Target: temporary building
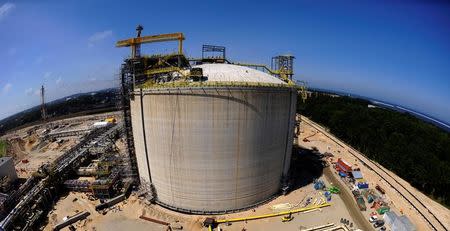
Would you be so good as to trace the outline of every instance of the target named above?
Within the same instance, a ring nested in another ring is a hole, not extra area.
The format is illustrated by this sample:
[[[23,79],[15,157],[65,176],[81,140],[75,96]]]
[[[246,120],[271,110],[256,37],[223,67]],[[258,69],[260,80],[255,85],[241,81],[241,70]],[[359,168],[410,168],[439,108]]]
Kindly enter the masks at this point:
[[[397,218],[398,220],[398,217],[396,213],[392,211],[390,211],[386,212],[383,216],[383,220],[384,219],[386,224],[390,226],[392,226],[392,225]]]
[[[404,215],[402,216],[401,216],[397,219],[396,220],[393,224],[391,228],[392,228],[392,231],[416,231],[416,229],[415,227],[408,218]]]

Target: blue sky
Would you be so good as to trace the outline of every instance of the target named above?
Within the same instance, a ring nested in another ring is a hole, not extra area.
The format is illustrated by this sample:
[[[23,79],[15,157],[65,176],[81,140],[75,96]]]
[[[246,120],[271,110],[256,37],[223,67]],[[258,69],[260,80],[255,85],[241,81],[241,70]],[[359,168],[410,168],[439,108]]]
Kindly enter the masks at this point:
[[[136,35],[134,29],[137,24],[145,25],[143,34],[183,32],[187,38],[184,49],[188,56],[201,56],[201,44],[226,45],[229,60],[269,64],[271,56],[290,52],[295,55],[295,78],[307,81],[310,86],[353,93],[402,105],[423,112],[450,123],[450,5],[444,1],[320,1],[171,1],[170,5],[162,1],[77,1],[35,1],[27,0],[7,2],[0,0],[0,106],[0,119],[40,103],[37,90],[44,83],[47,90],[47,100],[53,100],[71,94],[117,86],[116,78],[122,59],[129,54],[129,50],[114,48],[115,41]],[[143,50],[147,52],[164,52],[177,50],[175,43],[162,46],[149,45]]]

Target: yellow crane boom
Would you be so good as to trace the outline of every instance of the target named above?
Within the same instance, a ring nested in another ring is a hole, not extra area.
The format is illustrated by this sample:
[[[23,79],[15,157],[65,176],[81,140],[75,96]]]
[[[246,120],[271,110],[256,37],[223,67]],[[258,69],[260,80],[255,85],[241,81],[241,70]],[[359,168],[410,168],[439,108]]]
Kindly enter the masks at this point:
[[[140,44],[149,43],[159,42],[172,41],[177,41],[179,42],[178,47],[178,53],[182,55],[182,46],[183,42],[182,42],[185,38],[183,34],[184,33],[175,33],[163,34],[146,36],[140,37],[140,32],[139,30],[138,37],[121,40],[116,43],[116,47],[130,47],[131,45],[132,51],[132,57],[140,56],[139,55],[136,51],[140,48]]]

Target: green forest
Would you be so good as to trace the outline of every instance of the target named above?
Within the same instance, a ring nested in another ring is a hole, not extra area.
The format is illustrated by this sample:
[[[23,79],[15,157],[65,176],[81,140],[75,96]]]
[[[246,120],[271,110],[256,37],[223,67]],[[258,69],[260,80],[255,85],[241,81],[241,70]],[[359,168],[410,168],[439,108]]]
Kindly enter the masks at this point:
[[[347,97],[338,97],[320,93],[315,93],[303,103],[299,97],[297,111],[301,114],[326,127],[335,135],[372,159],[394,172],[415,187],[443,205],[450,208],[450,133],[408,114],[378,107],[374,108],[368,108],[369,101]]]

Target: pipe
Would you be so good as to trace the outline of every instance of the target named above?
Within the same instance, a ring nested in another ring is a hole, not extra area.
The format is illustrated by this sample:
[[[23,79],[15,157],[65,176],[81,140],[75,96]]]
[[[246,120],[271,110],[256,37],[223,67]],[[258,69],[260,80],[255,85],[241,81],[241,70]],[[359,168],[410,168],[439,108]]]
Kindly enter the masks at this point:
[[[98,211],[112,206],[126,199],[126,194],[124,193],[107,201],[103,203],[98,205],[95,207],[96,211]]]
[[[91,214],[87,211],[83,212],[81,212],[77,214],[65,221],[56,225],[53,230],[56,231],[57,231],[72,224],[76,222],[84,219],[90,215]]]
[[[307,207],[283,212],[268,214],[263,215],[246,217],[242,218],[235,218],[231,219],[217,220],[216,222],[217,224],[231,222],[236,222],[243,221],[254,220],[259,219],[272,217],[290,214],[293,213],[295,213],[307,211],[314,209],[331,206],[331,204],[327,203],[324,204],[315,206],[313,206]]]
[[[168,226],[171,224],[169,223],[155,219],[151,218],[141,215],[139,218],[145,220],[159,224],[163,225]]]

